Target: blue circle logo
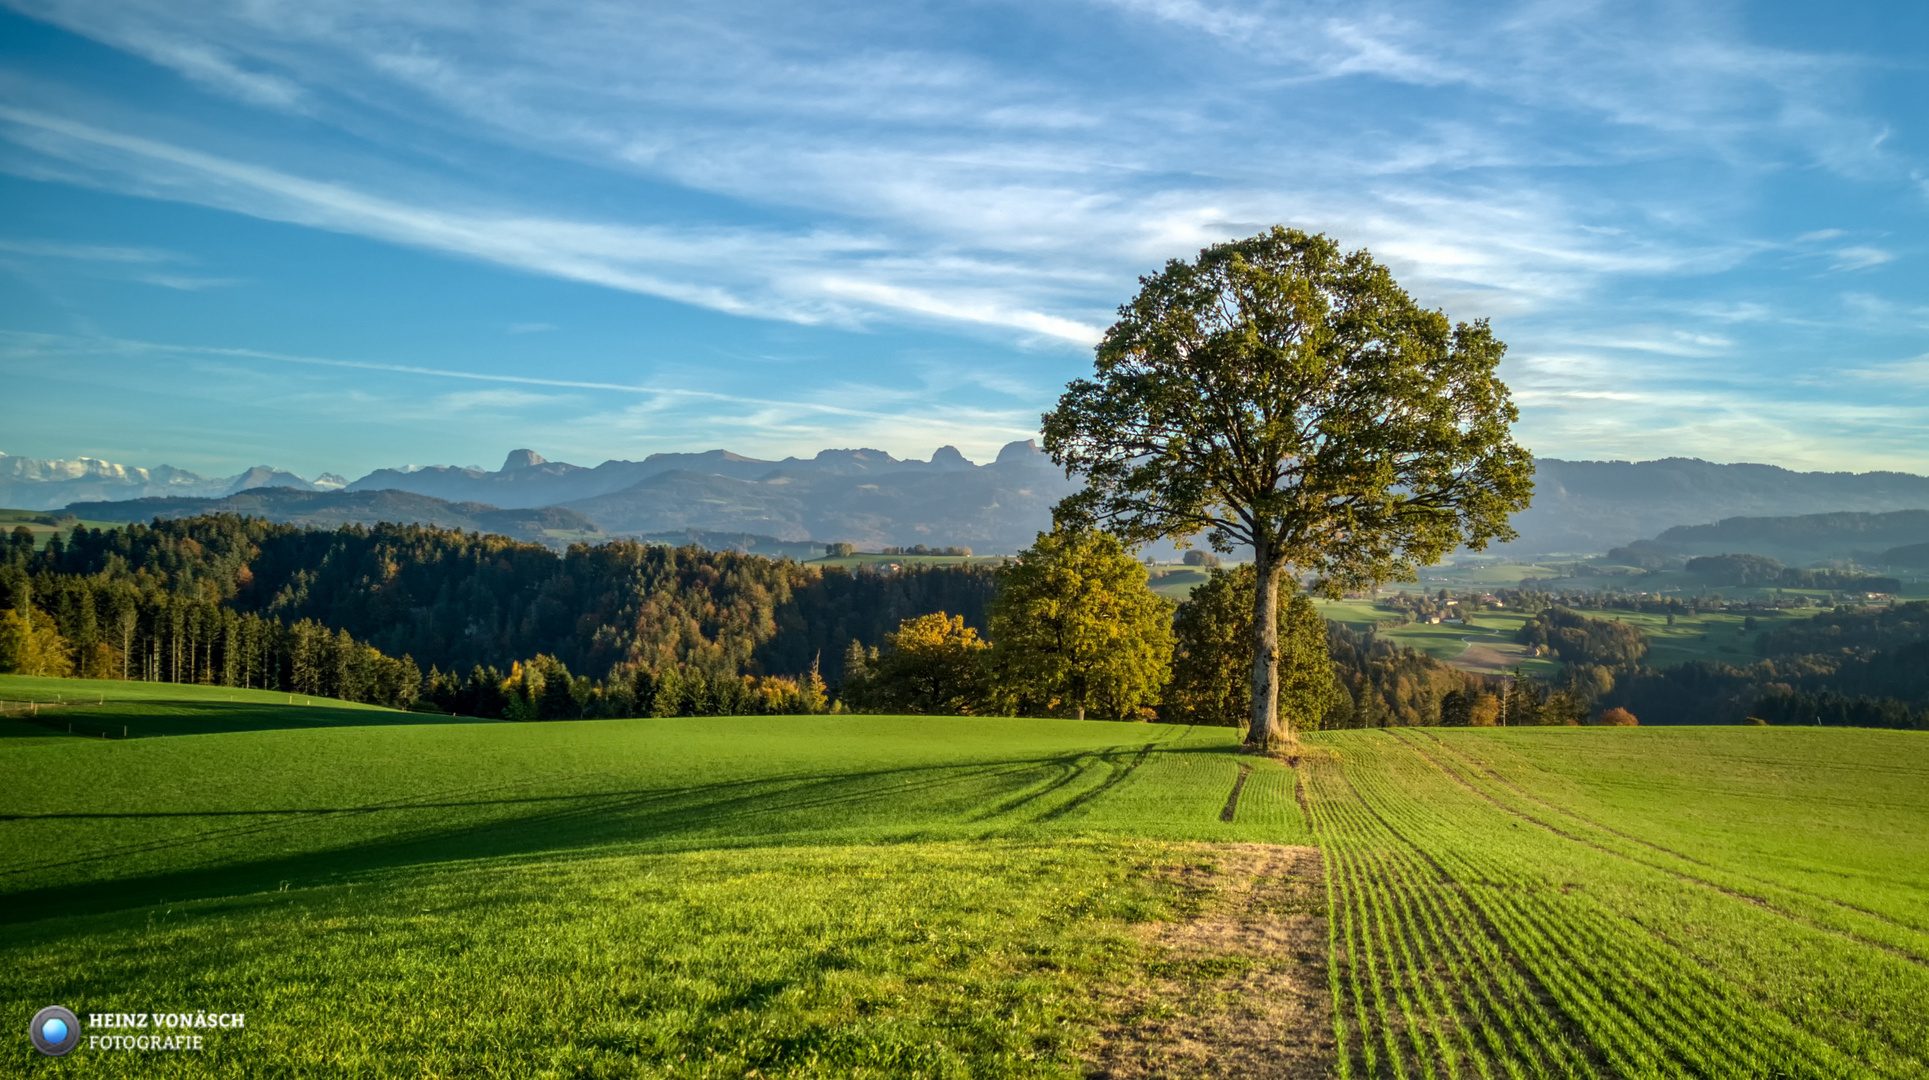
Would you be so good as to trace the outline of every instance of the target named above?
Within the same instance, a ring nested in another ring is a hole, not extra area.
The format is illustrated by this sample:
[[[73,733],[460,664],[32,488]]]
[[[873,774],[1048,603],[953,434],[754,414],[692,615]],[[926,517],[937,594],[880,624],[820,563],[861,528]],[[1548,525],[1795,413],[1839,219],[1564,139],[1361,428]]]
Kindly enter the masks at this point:
[[[79,1043],[80,1025],[74,1013],[63,1006],[49,1006],[36,1013],[29,1028],[30,1039],[37,1050],[45,1056],[61,1056],[71,1052]]]

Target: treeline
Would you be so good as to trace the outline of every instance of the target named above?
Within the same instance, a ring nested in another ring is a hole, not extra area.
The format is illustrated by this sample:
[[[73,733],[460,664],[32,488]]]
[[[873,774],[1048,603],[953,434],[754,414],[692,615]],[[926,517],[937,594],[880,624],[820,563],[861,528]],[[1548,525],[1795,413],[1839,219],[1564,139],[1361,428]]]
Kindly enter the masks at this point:
[[[1219,570],[1178,610],[1150,595],[1142,567],[1097,540],[1112,578],[1070,572],[1064,582],[1110,581],[1108,594],[1069,605],[1048,594],[1006,601],[1003,629],[993,633],[1001,582],[1049,580],[1044,556],[1003,566],[906,566],[891,574],[621,541],[557,552],[503,538],[409,525],[313,530],[224,516],[75,532],[37,552],[26,528],[9,537],[0,571],[0,669],[264,688],[472,715],[526,719],[805,713],[836,709],[1152,717],[1200,723],[1244,723],[1251,569]],[[1758,636],[1756,662],[1644,668],[1646,639],[1632,626],[1548,602],[1517,638],[1564,662],[1552,682],[1471,675],[1375,636],[1322,622],[1302,599],[1282,614],[1283,703],[1297,727],[1583,722],[1618,706],[1652,723],[1787,721],[1921,726],[1929,697],[1929,604],[1838,610]],[[1137,652],[1103,644],[1115,630],[1081,625],[1063,614],[1078,607],[1135,614]],[[1629,609],[1679,611],[1759,606],[1627,598]],[[1510,589],[1497,597],[1508,608],[1572,598]],[[1483,602],[1442,596],[1428,599],[1431,609],[1469,614]]]
[[[982,628],[994,584],[991,568],[910,566],[891,574],[800,566],[787,560],[619,541],[558,552],[505,538],[420,526],[348,526],[328,532],[222,515],[103,530],[80,529],[38,551],[24,527],[10,536],[0,577],[0,608],[40,613],[20,617],[18,656],[0,665],[58,673],[277,688],[406,706],[417,694],[393,689],[408,681],[437,706],[468,715],[668,715],[817,709],[826,679],[839,680],[845,647],[853,638],[878,643],[904,619],[943,608]],[[309,660],[325,628],[329,656]]]
[[[212,600],[158,589],[151,580],[28,576],[20,565],[18,545],[11,545],[0,576],[0,670],[52,677],[83,677],[178,682],[274,690],[405,708],[416,700],[423,676],[410,657],[392,658],[346,632],[307,618],[288,622],[252,613],[239,613]]]
[[[123,581],[219,602],[235,610],[295,621],[308,617],[345,631],[391,655],[407,654],[447,672],[547,654],[580,672],[604,673],[616,665],[695,667],[708,673],[802,673],[819,654],[831,666],[853,636],[876,643],[904,617],[944,608],[981,627],[993,582],[990,568],[910,566],[888,575],[813,567],[748,555],[622,542],[573,546],[564,553],[502,537],[411,525],[346,526],[333,531],[306,529],[226,515],[84,531],[17,561],[30,574]]]
[[[1414,649],[1383,640],[1371,631],[1357,632],[1337,622],[1326,622],[1326,639],[1337,686],[1344,692],[1334,698],[1321,726],[1330,729],[1417,726],[1468,722],[1457,710],[1461,702],[1486,696],[1498,700],[1509,684],[1507,680],[1458,670]]]
[[[1648,646],[1646,635],[1636,627],[1616,621],[1588,618],[1566,607],[1556,606],[1544,610],[1520,627],[1515,636],[1516,642],[1548,653],[1569,664],[1584,664],[1608,667],[1632,667],[1638,665],[1647,652]]]
[[[224,515],[101,530],[80,529],[37,552],[26,529],[10,539],[0,583],[0,609],[28,611],[7,627],[16,670],[268,688],[476,716],[526,719],[799,713],[843,707],[913,711],[989,711],[1148,716],[1212,723],[1244,723],[1250,600],[1226,592],[1250,570],[1214,573],[1218,610],[1182,606],[1179,621],[1192,620],[1175,653],[1129,657],[1112,648],[1094,649],[1094,670],[1111,665],[1124,692],[1055,689],[1027,671],[1063,629],[1008,622],[997,691],[982,675],[960,675],[956,653],[985,652],[1001,571],[985,566],[907,566],[888,574],[622,541],[556,551],[504,538],[415,525],[307,529]],[[1500,685],[1375,638],[1323,623],[1302,598],[1297,649],[1312,656],[1285,695],[1297,726],[1357,727],[1437,723],[1452,694],[1492,693]],[[1170,625],[1170,604],[1138,600],[1141,621]],[[1114,571],[1143,579],[1142,569],[1113,551]],[[918,624],[941,612],[940,629]]]

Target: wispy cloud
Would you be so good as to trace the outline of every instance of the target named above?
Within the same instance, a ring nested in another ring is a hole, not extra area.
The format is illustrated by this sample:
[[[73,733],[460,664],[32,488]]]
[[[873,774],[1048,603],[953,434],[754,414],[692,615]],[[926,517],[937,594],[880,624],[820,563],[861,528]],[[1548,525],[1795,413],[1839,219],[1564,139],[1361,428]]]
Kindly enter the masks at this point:
[[[139,100],[51,79],[0,104],[0,166],[18,175],[212,207],[768,322],[933,333],[1005,349],[1002,366],[972,387],[1030,392],[1031,405],[982,422],[1026,426],[1144,272],[1204,246],[1283,222],[1371,248],[1422,302],[1460,318],[1490,315],[1513,346],[1523,397],[1567,426],[1542,425],[1547,438],[1631,438],[1655,399],[1744,356],[1758,392],[1731,378],[1718,393],[1763,415],[1823,338],[1855,320],[1811,275],[1851,274],[1889,334],[1915,332],[1903,278],[1916,260],[1902,230],[1871,230],[1856,198],[1802,213],[1764,211],[1781,176],[1838,193],[1929,190],[1927,174],[1870,88],[1877,59],[1764,40],[1739,8],[1717,4],[1484,4],[1406,0],[1125,0],[1008,11],[999,34],[982,34],[981,11],[945,4],[785,6],[744,0],[702,5],[234,0],[172,6],[100,0],[17,0],[31,15],[151,61],[266,122],[237,124],[145,112]],[[729,398],[730,421],[788,431],[831,416],[876,430],[898,406],[937,418],[944,390],[907,376],[864,393],[826,393],[815,385]],[[599,421],[609,433],[684,422],[669,382],[588,377],[558,361],[554,388],[636,398]],[[469,380],[457,367],[375,365],[389,374]],[[902,396],[889,408],[826,411],[889,393]],[[219,281],[154,264],[153,279]],[[549,323],[508,323],[508,335],[540,334]],[[1707,443],[1688,419],[1666,429]],[[1799,283],[1778,291],[1759,284],[1781,273]]]
[[[0,253],[81,261],[132,264],[166,263],[188,261],[185,256],[172,252],[146,248],[78,244],[49,241],[0,239]]]
[[[1838,249],[1833,253],[1835,261],[1831,265],[1831,270],[1844,271],[1862,270],[1895,260],[1896,256],[1890,252],[1869,246],[1856,245]]]

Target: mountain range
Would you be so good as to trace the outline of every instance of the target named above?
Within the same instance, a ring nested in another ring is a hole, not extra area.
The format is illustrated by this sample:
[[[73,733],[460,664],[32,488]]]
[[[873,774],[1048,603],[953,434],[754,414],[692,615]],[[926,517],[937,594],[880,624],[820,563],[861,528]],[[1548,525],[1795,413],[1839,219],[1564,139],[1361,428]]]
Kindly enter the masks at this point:
[[[312,482],[286,471],[262,464],[231,477],[209,477],[167,465],[148,468],[121,465],[86,456],[68,460],[40,460],[0,453],[0,507],[37,510],[56,510],[78,501],[126,500],[162,496],[217,498],[256,488],[287,487],[305,491],[337,491],[349,485],[345,478],[326,472]]]
[[[37,510],[67,509],[86,519],[119,521],[224,510],[310,524],[403,519],[560,542],[592,535],[740,537],[744,547],[848,540],[864,548],[888,545],[968,546],[981,553],[1011,552],[1028,545],[1049,524],[1052,505],[1078,488],[1031,441],[1008,443],[991,463],[976,464],[951,447],[940,448],[929,460],[899,459],[878,449],[827,449],[810,458],[755,459],[724,451],[654,454],[640,461],[611,460],[594,467],[549,461],[530,449],[512,451],[498,470],[444,466],[380,469],[352,482],[326,474],[311,481],[262,465],[233,477],[210,478],[166,466],[143,470],[89,458],[51,462],[0,455],[0,505]],[[1534,505],[1514,519],[1520,538],[1493,550],[1515,556],[1598,553],[1670,530],[1732,518],[1929,509],[1929,477],[1895,472],[1798,472],[1763,464],[1717,464],[1689,458],[1599,462],[1538,458]]]

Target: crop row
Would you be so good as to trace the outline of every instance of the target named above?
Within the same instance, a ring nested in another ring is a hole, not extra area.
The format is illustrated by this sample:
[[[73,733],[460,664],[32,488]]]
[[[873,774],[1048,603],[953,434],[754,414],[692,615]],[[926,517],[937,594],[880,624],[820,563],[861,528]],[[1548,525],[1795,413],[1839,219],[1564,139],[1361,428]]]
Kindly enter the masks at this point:
[[[1572,834],[1581,842],[1626,859],[1780,911],[1791,918],[1929,963],[1929,932],[1880,912],[1855,907],[1813,888],[1803,888],[1753,869],[1711,864],[1528,794],[1493,768],[1473,758],[1462,749],[1429,734],[1396,735],[1457,780],[1499,806],[1542,827]]]
[[[1498,772],[1488,776],[1499,784],[1487,784],[1469,759],[1423,739],[1425,765],[1401,754],[1399,760],[1416,772],[1447,776],[1506,814],[1515,815],[1556,856],[1540,858],[1541,870],[1559,860],[1586,870],[1570,875],[1587,883],[1589,896],[1609,921],[1650,941],[1660,939],[1678,963],[1697,963],[1759,1013],[1764,1005],[1833,1048],[1859,1059],[1868,1067],[1911,1073],[1929,1054],[1929,1029],[1918,1003],[1929,993],[1929,964],[1893,942],[1921,943],[1920,934],[1828,899],[1766,880],[1763,871],[1744,872],[1661,849],[1628,832],[1528,801]]]
[[[1741,902],[1528,822],[1390,735],[1364,735],[1339,743],[1343,761],[1314,761],[1308,769],[1315,829],[1327,854],[1333,944],[1332,991],[1345,1073],[1376,1077],[1547,1076],[1837,1076],[1873,1072],[1905,1075],[1921,1066],[1905,1040],[1877,1040],[1842,1048],[1763,1003],[1763,994],[1721,971],[1720,957],[1696,953],[1697,943],[1671,935],[1670,912],[1704,919],[1701,906]],[[1645,897],[1655,917],[1637,919],[1595,895]],[[1759,910],[1740,936],[1775,934],[1777,920]]]

